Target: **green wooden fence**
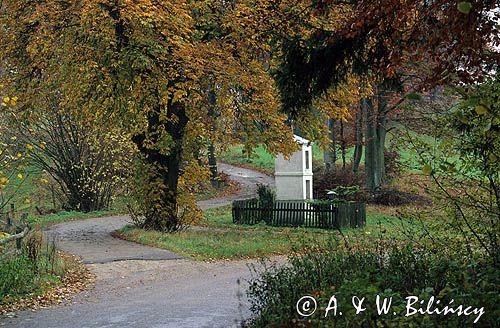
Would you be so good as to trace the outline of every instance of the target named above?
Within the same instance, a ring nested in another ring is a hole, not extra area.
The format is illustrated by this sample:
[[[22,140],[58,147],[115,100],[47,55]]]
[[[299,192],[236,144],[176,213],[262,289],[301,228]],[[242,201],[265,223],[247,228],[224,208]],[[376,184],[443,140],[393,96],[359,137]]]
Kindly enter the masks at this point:
[[[287,201],[277,201],[267,207],[263,206],[257,199],[251,199],[247,200],[234,201],[232,205],[232,210],[233,222],[236,224],[244,224],[253,225],[264,221],[267,225],[274,226],[307,227],[312,228],[335,229],[357,228],[365,225],[366,221],[366,208],[365,203],[353,202],[341,202]]]

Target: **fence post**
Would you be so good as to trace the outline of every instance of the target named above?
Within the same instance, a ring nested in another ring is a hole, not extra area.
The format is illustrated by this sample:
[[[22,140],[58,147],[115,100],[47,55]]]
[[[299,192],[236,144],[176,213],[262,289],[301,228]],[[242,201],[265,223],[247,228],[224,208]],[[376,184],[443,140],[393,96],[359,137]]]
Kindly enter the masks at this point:
[[[16,245],[17,251],[20,255],[22,251],[22,239],[24,238],[19,238],[17,239],[16,240]],[[18,227],[16,227],[16,234],[19,233],[20,233],[24,230],[22,228]]]
[[[13,203],[11,203],[10,206],[10,213],[8,213],[8,217],[7,222],[8,226],[11,226],[13,221],[14,221],[14,219],[15,207]]]

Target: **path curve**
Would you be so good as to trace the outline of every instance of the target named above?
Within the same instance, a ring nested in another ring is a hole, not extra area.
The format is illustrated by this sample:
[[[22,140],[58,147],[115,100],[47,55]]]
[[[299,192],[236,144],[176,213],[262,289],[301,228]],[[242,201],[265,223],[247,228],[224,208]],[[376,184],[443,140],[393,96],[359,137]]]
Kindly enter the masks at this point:
[[[206,263],[186,260],[171,252],[129,242],[112,237],[110,233],[120,228],[129,222],[129,216],[115,216],[102,218],[87,219],[54,225],[46,232],[49,239],[55,240],[57,247],[65,251],[80,256],[96,275],[96,283],[94,288],[74,296],[68,306],[55,306],[34,312],[22,311],[14,318],[0,318],[0,326],[15,327],[167,327],[238,327],[243,319],[249,316],[248,303],[243,295],[246,288],[245,281],[250,277],[249,262],[245,261]],[[274,179],[262,173],[221,163],[218,168],[242,186],[240,192],[235,195],[199,202],[200,208],[205,209],[227,205],[236,199],[242,199],[254,196],[259,183],[274,185]]]
[[[129,215],[118,216],[87,219],[63,223],[52,226],[46,232],[47,239],[54,242],[58,248],[64,251],[81,257],[85,264],[104,263],[126,260],[166,260],[179,259],[183,258],[169,251],[130,242],[112,237],[111,233],[131,222]],[[214,208],[230,204],[233,200],[246,198],[254,196],[256,192],[256,184],[273,184],[275,179],[262,173],[247,169],[237,167],[227,164],[219,163],[219,169],[230,176],[232,180],[240,184],[241,188],[239,194],[199,202],[199,206],[203,209]]]

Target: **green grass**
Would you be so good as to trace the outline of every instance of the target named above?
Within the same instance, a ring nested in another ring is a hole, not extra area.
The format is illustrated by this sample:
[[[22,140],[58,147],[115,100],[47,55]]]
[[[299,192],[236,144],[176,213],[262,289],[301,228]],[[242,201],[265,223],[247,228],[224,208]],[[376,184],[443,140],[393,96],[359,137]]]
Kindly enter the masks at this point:
[[[249,158],[243,153],[243,146],[239,146],[235,146],[230,148],[225,152],[220,155],[219,159],[227,163],[237,165],[244,166],[255,169],[259,170],[268,174],[274,174],[274,156],[266,152],[264,148],[260,146],[254,149],[255,155]]]
[[[229,230],[225,231],[217,230],[189,230],[182,232],[173,234],[169,234],[153,231],[145,231],[131,226],[127,226],[120,231],[120,235],[125,239],[152,246],[169,250],[185,257],[197,260],[236,259],[252,258],[275,254],[286,254],[290,252],[295,248],[300,249],[302,245],[306,245],[310,238],[302,234],[290,233],[284,233],[268,231],[257,231]],[[328,237],[325,235],[322,239]]]
[[[265,148],[261,146],[254,149],[255,155],[249,158],[243,152],[243,145],[238,145],[230,148],[219,156],[220,160],[229,164],[238,165],[258,170],[272,175],[274,172],[274,156],[266,152]],[[409,146],[399,146],[397,150],[400,156],[400,162],[404,164],[411,172],[419,171],[421,170],[421,166],[418,162],[419,157],[416,150],[413,149]],[[427,135],[420,134],[410,131],[411,136],[432,145],[436,144],[435,138]],[[321,163],[324,161],[323,150],[319,148],[317,144],[313,144],[313,159]],[[348,163],[351,162],[354,155],[354,147],[351,147],[346,150],[346,159]],[[387,136],[386,144],[391,145],[396,139],[390,132]],[[341,163],[341,155],[339,150],[338,155],[337,164]],[[361,161],[362,167],[364,162],[364,150],[363,152]],[[393,133],[401,133],[397,131]]]
[[[197,260],[233,259],[252,258],[277,254],[289,254],[293,251],[299,251],[309,246],[328,242],[332,239],[341,239],[342,237],[338,231],[307,228],[271,227],[263,225],[250,226],[233,224],[230,206],[205,211],[205,219],[201,224],[205,227],[203,231],[196,228],[174,234],[170,234],[153,231],[146,231],[130,226],[124,228],[118,233],[125,239],[168,250],[186,257]],[[344,235],[357,243],[367,244],[380,239],[403,239],[403,230],[399,219],[380,213],[367,213],[367,226],[362,229],[350,229],[343,231]]]
[[[28,253],[27,250],[26,240],[23,244],[23,255],[17,256],[7,256],[0,261],[0,307],[15,303],[20,299],[26,297],[30,298],[43,295],[55,286],[60,286],[64,277],[68,272],[68,270],[75,270],[79,271],[83,269],[80,264],[70,257],[61,257],[55,250],[54,246],[42,242],[38,238],[39,242],[30,243],[31,249],[36,249],[39,251]],[[36,234],[29,237],[31,240],[36,240]],[[38,254],[30,257],[26,254]]]

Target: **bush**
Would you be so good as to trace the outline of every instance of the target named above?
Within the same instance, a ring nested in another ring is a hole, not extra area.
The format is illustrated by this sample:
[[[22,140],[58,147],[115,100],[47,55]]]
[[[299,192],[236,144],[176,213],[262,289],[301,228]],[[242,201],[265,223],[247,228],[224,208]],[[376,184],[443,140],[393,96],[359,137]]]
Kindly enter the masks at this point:
[[[265,207],[272,207],[276,198],[275,192],[269,187],[269,186],[261,184],[257,184],[257,190],[258,198],[260,206]]]
[[[413,204],[428,205],[432,202],[428,198],[423,196],[411,193],[401,191],[393,189],[386,189],[384,190],[376,191],[373,195],[371,202],[379,205],[394,206],[399,206],[409,204]]]
[[[332,190],[339,186],[348,187],[356,186],[360,186],[364,185],[364,177],[363,173],[354,173],[350,168],[343,169],[340,167],[335,168],[337,169],[331,170],[324,170],[316,172],[313,181],[314,199],[327,199],[327,194],[328,190]],[[358,193],[355,200],[359,201],[363,201],[366,197],[363,193]]]
[[[326,192],[333,192],[334,194],[334,198],[335,200],[346,201],[351,201],[356,199],[358,194],[359,194],[360,190],[359,186],[351,186],[347,187],[343,186],[339,186]]]
[[[346,250],[336,250],[335,244],[326,249],[306,251],[304,256],[295,256],[290,259],[289,264],[279,268],[269,268],[250,283],[248,293],[254,317],[247,323],[249,327],[420,327],[461,327],[470,326],[477,316],[437,315],[418,314],[406,317],[406,296],[416,296],[425,301],[424,305],[414,306],[424,308],[432,295],[440,300],[441,308],[453,299],[455,307],[461,304],[479,308],[484,307],[484,313],[480,318],[476,326],[489,327],[499,326],[500,314],[498,288],[500,281],[500,274],[497,268],[483,259],[474,259],[464,260],[462,256],[447,254],[405,246],[401,248],[393,246],[385,246],[375,250],[350,251]],[[319,308],[312,316],[304,318],[297,313],[296,304],[299,299],[307,294],[315,297]],[[375,301],[378,294],[383,298],[393,297],[389,315],[378,315]],[[332,310],[325,319],[325,310],[332,295],[336,296],[341,315],[334,316]],[[353,296],[365,297],[364,306],[367,310],[357,315],[351,302]]]

